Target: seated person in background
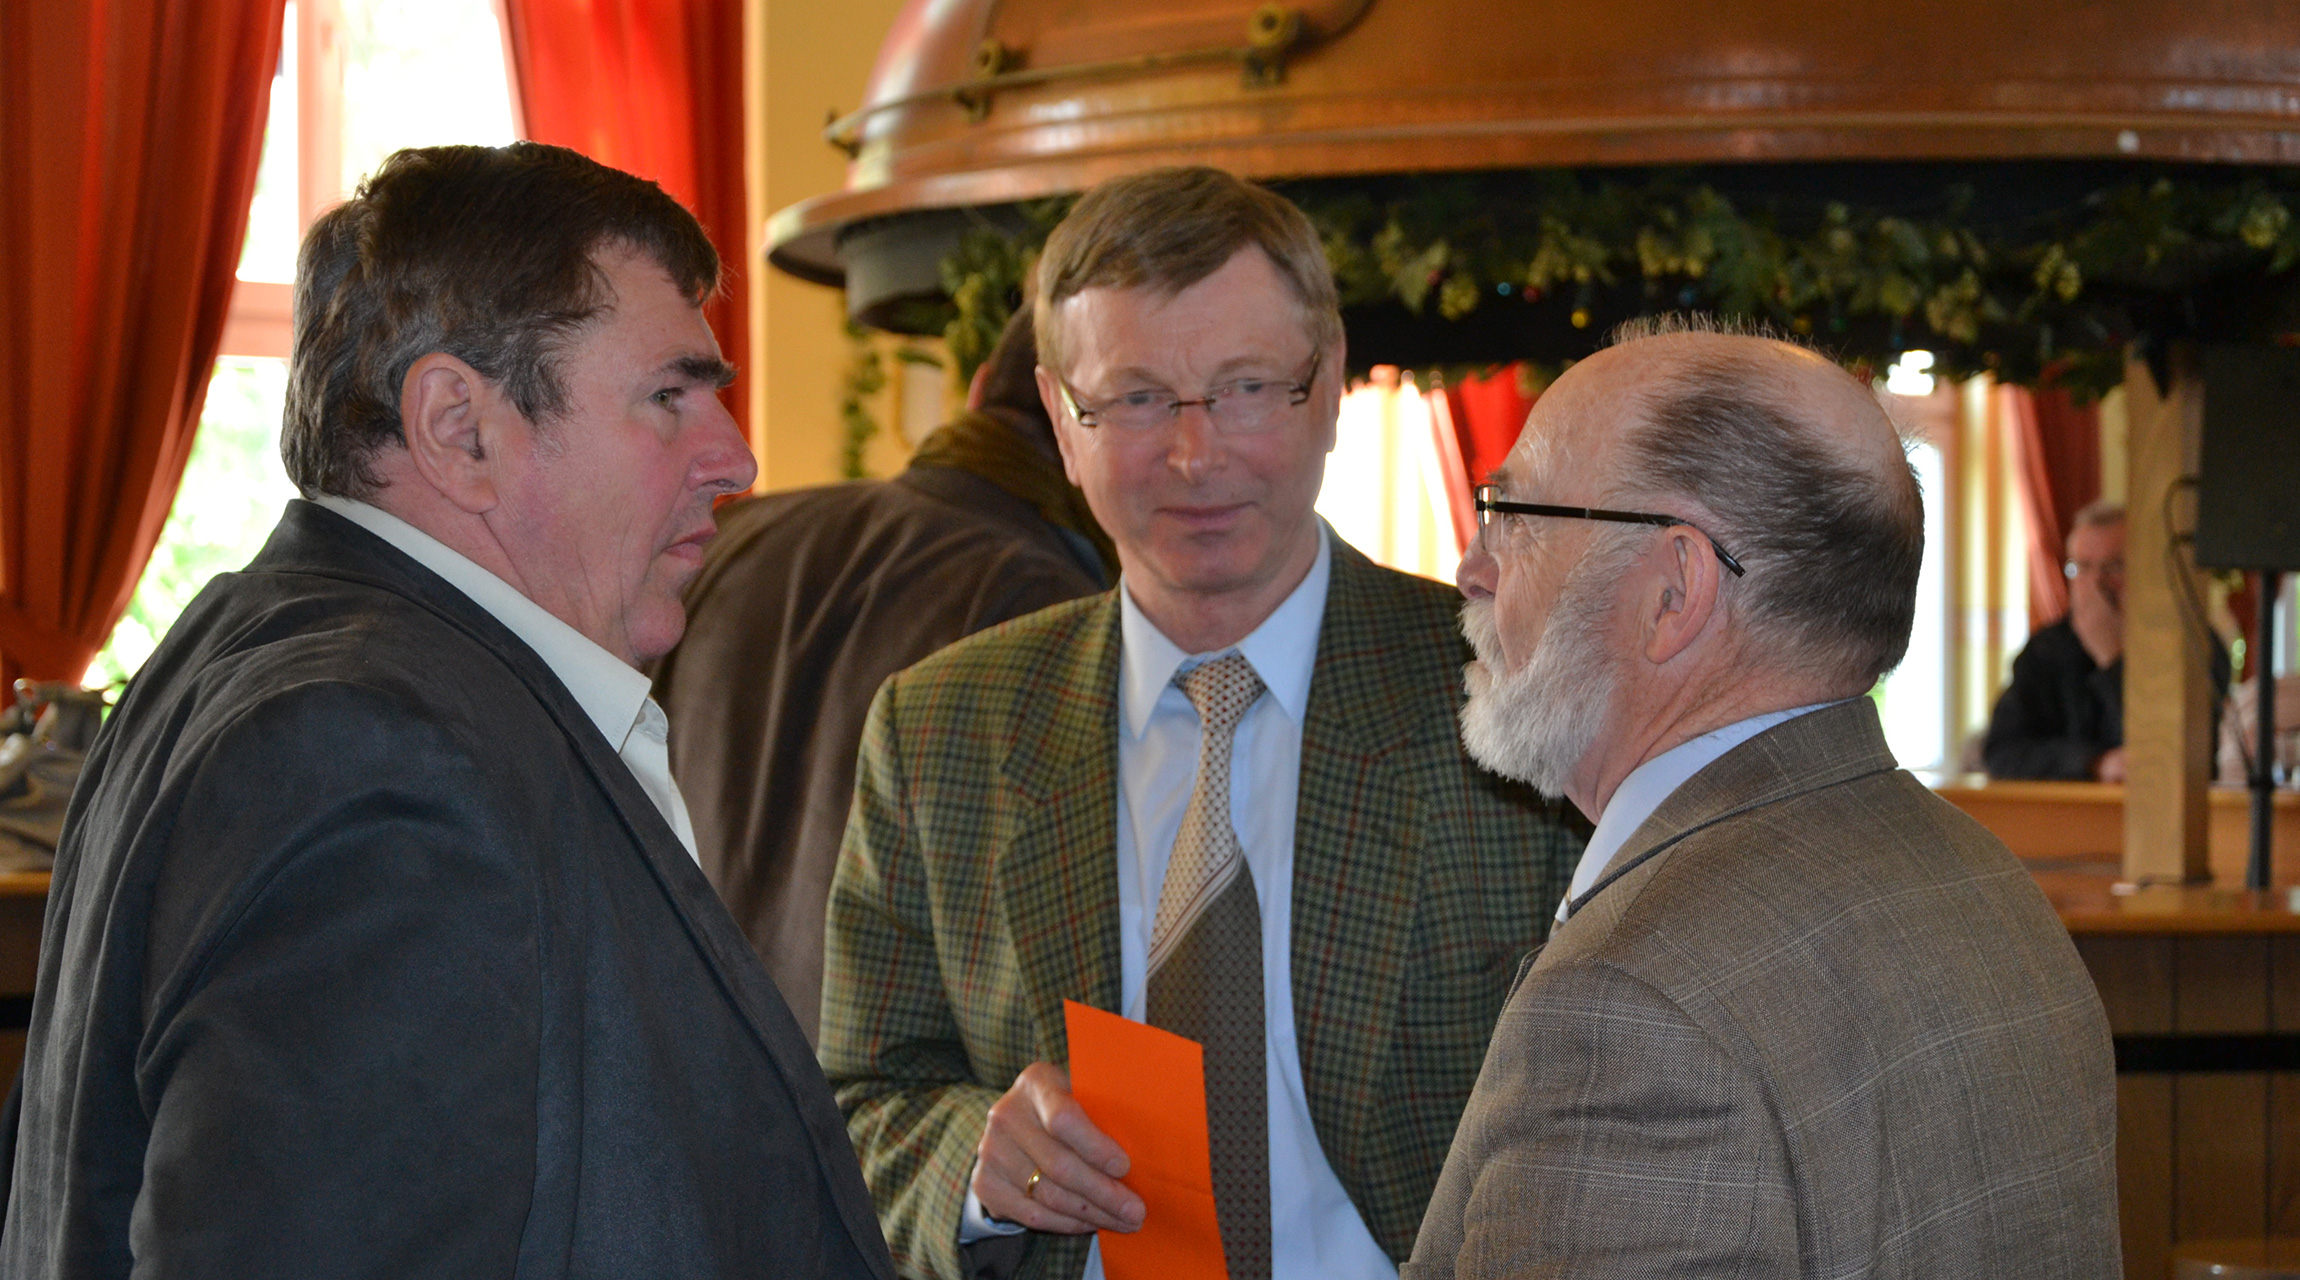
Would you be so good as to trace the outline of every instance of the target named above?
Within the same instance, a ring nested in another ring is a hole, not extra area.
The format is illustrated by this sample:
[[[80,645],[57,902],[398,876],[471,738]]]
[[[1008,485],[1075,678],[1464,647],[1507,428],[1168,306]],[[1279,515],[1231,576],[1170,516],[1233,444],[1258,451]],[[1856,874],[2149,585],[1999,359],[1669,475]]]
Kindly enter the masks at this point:
[[[1813,352],[1757,337],[1655,325],[1575,365],[1537,401],[1459,573],[1476,653],[1463,733],[1477,759],[1507,776],[1565,794],[1598,821],[1559,925],[1510,994],[1421,1231],[1405,1280],[1530,1280],[1553,1277],[2105,1277],[2119,1269],[2115,1085],[2109,1027],[2088,973],[2047,900],[2002,843],[1894,764],[1868,691],[1907,649],[1923,549],[1922,499],[1892,426],[1868,388]],[[1588,508],[1659,514],[1659,527],[1571,519]]]
[[[2257,681],[2248,679],[2234,685],[2222,712],[2217,760],[2217,782],[2245,786],[2251,781],[2250,770],[2256,748],[2258,691]],[[2283,785],[2300,787],[2300,734],[2300,673],[2278,677],[2274,682],[2275,769],[2282,771]]]
[[[2011,679],[1994,708],[1983,748],[1984,764],[1991,778],[2121,782],[2125,779],[2123,712],[2123,593],[2126,526],[2124,507],[2104,499],[2077,512],[2067,542],[2070,607],[2068,617],[2035,633],[2015,660]],[[2228,656],[2214,644],[2213,669],[2217,697],[2225,695],[2229,681]]]
[[[816,1034],[822,987],[825,903],[854,789],[856,752],[871,699],[885,678],[964,636],[1050,605],[1106,589],[1116,572],[1114,553],[1079,491],[1068,483],[1036,384],[1034,332],[1027,307],[1015,316],[974,380],[968,412],[929,435],[902,474],[888,480],[821,486],[743,499],[718,511],[719,533],[686,597],[685,636],[655,670],[655,694],[669,716],[671,764],[692,813],[700,862],[752,942],[810,1039]]]
[[[700,562],[715,498],[749,486],[757,468],[718,393],[731,375],[700,309],[719,284],[718,256],[695,218],[654,185],[561,148],[524,144],[401,151],[310,229],[300,252],[282,454],[300,492],[255,560],[207,585],[136,677],[93,746],[56,859],[24,1067],[22,1111],[0,1273],[12,1277],[798,1276],[893,1280],[894,1270],[826,1084],[775,988],[699,869],[641,664],[672,647],[684,622],[678,595]]]

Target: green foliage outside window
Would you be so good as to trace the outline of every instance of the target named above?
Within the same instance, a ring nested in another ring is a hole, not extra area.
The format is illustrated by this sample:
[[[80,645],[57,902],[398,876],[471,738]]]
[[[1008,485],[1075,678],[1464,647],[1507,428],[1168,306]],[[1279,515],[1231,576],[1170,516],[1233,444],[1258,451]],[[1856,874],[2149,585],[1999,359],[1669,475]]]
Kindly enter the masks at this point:
[[[116,684],[134,675],[179,616],[215,574],[239,569],[260,549],[295,490],[286,477],[277,444],[286,382],[285,363],[279,360],[227,357],[218,363],[182,483],[164,530],[124,617],[84,678],[89,686]]]

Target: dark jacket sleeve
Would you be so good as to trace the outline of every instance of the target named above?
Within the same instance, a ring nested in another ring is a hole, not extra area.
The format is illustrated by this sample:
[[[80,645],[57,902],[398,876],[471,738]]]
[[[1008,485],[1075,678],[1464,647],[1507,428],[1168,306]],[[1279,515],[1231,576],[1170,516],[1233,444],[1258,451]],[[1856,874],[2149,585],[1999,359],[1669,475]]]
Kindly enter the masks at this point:
[[[534,1191],[539,1027],[538,897],[516,833],[490,812],[484,762],[448,731],[370,689],[307,684],[249,709],[214,737],[185,787],[153,903],[145,1029],[134,1075],[151,1131],[133,1229],[139,1274],[303,1277],[510,1275]]]

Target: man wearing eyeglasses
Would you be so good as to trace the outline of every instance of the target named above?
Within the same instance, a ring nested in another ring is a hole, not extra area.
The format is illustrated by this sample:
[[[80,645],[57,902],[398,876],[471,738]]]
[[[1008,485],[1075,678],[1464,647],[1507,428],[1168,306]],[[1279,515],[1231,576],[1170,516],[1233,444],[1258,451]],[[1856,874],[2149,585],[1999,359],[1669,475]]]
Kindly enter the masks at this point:
[[[1677,323],[1648,325],[1572,368],[1543,395],[1483,506],[1485,525],[1461,564],[1465,627],[1477,651],[1462,728],[1473,755],[1502,774],[1569,797],[1597,822],[1555,932],[1511,992],[1422,1230],[1405,1280],[1498,1280],[1502,1277],[2114,1276],[2119,1269],[2113,1060],[2102,1006],[2062,924],[2003,844],[1894,765],[1868,690],[1907,648],[1923,548],[1922,499],[1891,424],[1868,389],[1813,352],[1763,337]]]
[[[1202,1042],[1217,1217],[1231,1280],[1389,1278],[1406,1255],[1516,963],[1543,936],[1580,846],[1561,803],[1478,771],[1457,737],[1463,645],[1446,588],[1377,567],[1334,536],[1312,511],[1335,430],[1345,354],[1334,288],[1314,229],[1280,197],[1208,168],[1120,178],[1087,194],[1051,237],[1038,266],[1039,381],[1068,471],[1119,549],[1121,587],[969,639],[887,682],[864,734],[853,813],[831,893],[820,1050],[898,1257],[909,1275],[1100,1274],[1092,1233],[1141,1227],[1144,1202],[1122,1182],[1129,1159],[1070,1095],[1061,1001],[1068,997]]]
[[[2068,616],[2034,634],[2014,661],[2011,678],[1993,710],[1983,750],[1987,771],[1995,778],[2121,782],[2125,780],[2123,717],[2123,593],[2126,529],[2124,507],[2102,499],[2083,508],[2075,515],[2067,541]],[[2231,671],[2223,648],[2212,645],[2216,700],[2226,694]]]

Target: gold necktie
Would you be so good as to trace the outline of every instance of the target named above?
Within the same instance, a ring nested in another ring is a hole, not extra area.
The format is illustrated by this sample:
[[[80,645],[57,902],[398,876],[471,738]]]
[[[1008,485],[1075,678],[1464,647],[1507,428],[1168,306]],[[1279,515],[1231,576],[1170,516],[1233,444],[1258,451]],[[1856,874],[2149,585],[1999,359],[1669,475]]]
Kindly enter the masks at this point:
[[[1201,719],[1202,737],[1195,788],[1181,824],[1161,888],[1148,963],[1147,1021],[1203,1045],[1214,1192],[1230,1280],[1267,1280],[1271,1273],[1267,1089],[1261,929],[1258,896],[1231,818],[1230,779],[1235,726],[1265,688],[1243,655],[1232,654],[1175,677]]]

